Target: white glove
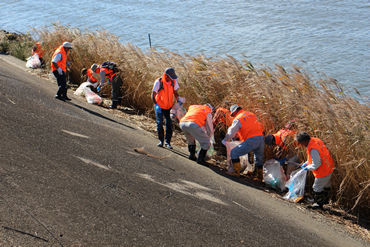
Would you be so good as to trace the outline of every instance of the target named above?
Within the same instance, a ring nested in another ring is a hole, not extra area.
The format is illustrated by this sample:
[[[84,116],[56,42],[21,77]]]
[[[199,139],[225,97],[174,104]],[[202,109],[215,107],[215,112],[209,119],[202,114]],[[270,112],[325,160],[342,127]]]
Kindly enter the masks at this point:
[[[225,145],[226,145],[226,140],[222,140],[222,144]]]
[[[57,69],[60,76],[61,75],[63,74],[63,71],[60,67]]]
[[[97,82],[93,84],[93,86],[95,89],[98,85],[98,82]]]

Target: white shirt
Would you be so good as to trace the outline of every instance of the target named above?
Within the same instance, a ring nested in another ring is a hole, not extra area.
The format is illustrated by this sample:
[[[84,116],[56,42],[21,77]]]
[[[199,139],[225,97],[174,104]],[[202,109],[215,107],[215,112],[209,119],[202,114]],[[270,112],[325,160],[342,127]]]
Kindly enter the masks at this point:
[[[157,79],[154,84],[152,92],[153,90],[154,92],[158,93],[160,86],[160,81]],[[174,80],[174,91],[176,91],[180,88],[179,87],[177,80]],[[167,86],[170,83],[172,82],[167,82]]]
[[[227,141],[235,137],[236,134],[238,133],[242,126],[240,121],[238,119],[234,119],[231,126],[229,127],[226,135],[225,136],[224,140]]]
[[[307,169],[311,171],[318,169],[321,165],[321,163],[320,152],[316,149],[311,149],[310,153],[312,160],[312,164],[306,166]]]
[[[60,53],[56,54],[57,55],[53,58],[52,62],[57,63],[57,62],[62,60],[62,55],[63,54]]]

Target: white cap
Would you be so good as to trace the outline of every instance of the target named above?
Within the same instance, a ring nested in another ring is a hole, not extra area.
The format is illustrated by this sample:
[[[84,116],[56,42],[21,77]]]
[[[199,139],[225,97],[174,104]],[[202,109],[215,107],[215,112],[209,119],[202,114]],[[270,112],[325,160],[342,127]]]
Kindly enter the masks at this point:
[[[73,49],[72,46],[73,45],[69,42],[64,42],[63,45],[63,47]]]

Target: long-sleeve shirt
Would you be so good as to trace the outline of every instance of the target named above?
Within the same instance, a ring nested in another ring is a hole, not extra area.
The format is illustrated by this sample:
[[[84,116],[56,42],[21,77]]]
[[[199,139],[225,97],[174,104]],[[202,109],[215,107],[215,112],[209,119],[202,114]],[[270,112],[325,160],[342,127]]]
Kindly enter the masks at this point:
[[[214,130],[213,129],[213,117],[211,113],[208,113],[206,118],[206,122],[205,125],[206,131],[209,137],[210,136],[211,138],[211,134],[212,136]]]
[[[311,149],[310,153],[312,158],[312,164],[306,166],[307,169],[311,171],[318,169],[321,165],[321,163],[320,152],[316,149]]]
[[[224,140],[226,141],[231,139],[234,138],[237,133],[238,133],[242,126],[240,121],[238,119],[234,119],[231,126],[229,127],[226,135],[225,136]]]

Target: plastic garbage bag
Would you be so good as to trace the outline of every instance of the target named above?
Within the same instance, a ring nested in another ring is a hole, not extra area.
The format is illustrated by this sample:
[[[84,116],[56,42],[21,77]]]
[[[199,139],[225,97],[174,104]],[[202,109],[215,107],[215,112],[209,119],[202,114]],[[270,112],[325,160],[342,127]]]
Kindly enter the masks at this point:
[[[282,198],[295,202],[299,202],[304,197],[305,183],[306,185],[307,170],[301,169],[301,168],[294,171],[293,171],[289,180],[287,181],[286,186],[289,190],[288,193]]]
[[[211,144],[209,150],[208,148],[205,160],[210,160],[212,157],[214,153],[214,142],[215,144],[214,137],[214,136],[213,133],[210,139]],[[196,142],[196,150],[198,157],[199,155],[199,153],[201,149],[200,143],[197,140]]]
[[[233,141],[231,142],[226,142],[227,154],[228,173],[229,172],[231,173],[234,172],[234,168],[232,163],[230,154],[231,150],[240,144],[241,144],[241,141]],[[254,164],[251,164],[249,163],[248,154],[247,154],[240,157],[239,157],[241,165],[241,168],[240,173],[246,174],[254,171]]]
[[[183,97],[179,97],[178,99],[181,103],[181,105],[178,101],[171,109],[170,112],[170,116],[173,122],[174,121],[175,123],[179,123],[181,119],[185,116],[186,112],[186,110],[183,106],[183,105],[185,102],[185,98]]]
[[[26,67],[35,69],[41,66],[41,62],[38,55],[36,54],[28,58],[26,63]]]
[[[81,96],[85,95],[84,90],[85,87],[92,85],[90,82],[85,82],[81,84],[77,89],[74,94],[80,96]]]
[[[87,100],[88,103],[97,104],[101,104],[102,100],[102,98],[95,93],[91,91],[92,90],[88,87],[85,87],[84,90],[85,96]]]
[[[266,161],[266,162],[263,167],[263,175],[264,181],[267,185],[272,187],[276,189],[281,189],[279,190],[284,191],[287,180],[286,176],[282,167],[279,162],[274,159],[273,159]]]

